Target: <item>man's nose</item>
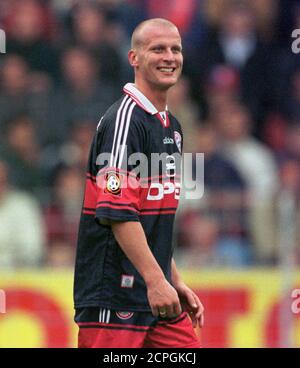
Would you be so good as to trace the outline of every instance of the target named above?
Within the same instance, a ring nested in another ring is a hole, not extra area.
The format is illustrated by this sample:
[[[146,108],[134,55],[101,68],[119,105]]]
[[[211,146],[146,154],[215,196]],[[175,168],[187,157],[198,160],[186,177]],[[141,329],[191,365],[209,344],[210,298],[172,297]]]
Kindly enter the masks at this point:
[[[164,60],[168,62],[170,62],[174,61],[174,54],[171,48],[167,48],[165,51],[164,56]]]

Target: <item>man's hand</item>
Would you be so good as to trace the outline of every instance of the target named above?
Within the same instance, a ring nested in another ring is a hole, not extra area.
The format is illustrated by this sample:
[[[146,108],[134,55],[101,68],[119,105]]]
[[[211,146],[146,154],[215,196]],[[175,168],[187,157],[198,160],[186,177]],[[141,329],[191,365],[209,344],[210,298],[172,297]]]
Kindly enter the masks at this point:
[[[204,324],[204,308],[200,300],[196,294],[187,286],[183,282],[179,282],[175,287],[182,305],[183,309],[187,311],[190,316],[192,320],[193,325],[194,329],[198,324],[200,328],[202,328]]]
[[[176,290],[167,280],[163,278],[158,281],[153,281],[149,284],[147,284],[147,291],[148,299],[152,312],[155,317],[161,316],[163,318],[173,318],[181,314],[182,311],[179,298]]]
[[[111,222],[112,230],[117,241],[121,248],[136,268],[144,280],[147,286],[147,294],[149,303],[154,316],[160,316],[164,318],[170,318],[175,317],[181,313],[181,307],[178,295],[173,286],[166,280],[163,272],[148,245],[147,240],[142,225],[138,222]]]

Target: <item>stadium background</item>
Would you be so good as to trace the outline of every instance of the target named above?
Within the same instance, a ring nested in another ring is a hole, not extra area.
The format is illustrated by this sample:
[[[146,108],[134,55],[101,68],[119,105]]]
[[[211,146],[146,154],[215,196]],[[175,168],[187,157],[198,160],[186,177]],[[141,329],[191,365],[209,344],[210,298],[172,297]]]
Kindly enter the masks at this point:
[[[6,313],[0,313],[0,347],[75,347],[77,330],[73,322],[72,290],[74,254],[88,150],[97,122],[107,107],[120,95],[123,85],[133,77],[126,60],[131,33],[137,23],[148,17],[164,17],[176,23],[182,32],[185,60],[183,77],[170,95],[169,108],[182,123],[185,136],[184,152],[205,152],[205,195],[199,200],[182,200],[175,228],[176,258],[186,280],[199,294],[206,308],[206,324],[200,333],[204,347],[300,347],[299,308],[292,308],[292,289],[300,288],[299,205],[300,181],[300,55],[292,51],[292,31],[300,28],[300,2],[296,0],[184,0],[103,0],[91,1],[59,0],[0,0],[0,28],[6,33],[6,53],[0,54],[0,288],[6,294]],[[0,299],[0,311],[4,303]]]

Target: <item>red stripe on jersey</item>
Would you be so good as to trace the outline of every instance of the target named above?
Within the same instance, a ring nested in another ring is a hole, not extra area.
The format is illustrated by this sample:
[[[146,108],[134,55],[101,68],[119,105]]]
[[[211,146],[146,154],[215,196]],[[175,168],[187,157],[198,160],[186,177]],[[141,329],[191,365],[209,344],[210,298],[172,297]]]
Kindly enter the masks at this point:
[[[119,210],[128,210],[138,213],[140,212],[138,211],[133,207],[129,206],[118,206],[117,202],[115,205],[107,204],[106,203],[104,204],[97,205],[97,208],[108,208],[106,207]]]
[[[176,209],[178,208],[152,208],[154,209],[150,209],[140,210],[140,213],[147,213],[145,214],[149,213],[154,212],[159,212],[172,211],[176,212]]]
[[[140,212],[140,216],[156,215],[160,215],[175,214],[176,212],[176,210],[172,211],[168,211],[160,210],[158,211],[154,211],[143,213],[145,212],[141,213]]]
[[[169,181],[174,182],[172,181],[180,182],[180,175],[176,175],[172,177],[171,177],[164,175],[154,175],[152,176],[139,178],[133,171],[128,171],[117,168],[111,167],[107,168],[104,168],[99,171],[97,175],[98,176],[102,176],[106,174],[107,172],[114,171],[118,173],[125,174],[135,179],[141,183],[148,182],[156,182],[161,179],[161,180],[166,179],[164,180]],[[92,175],[88,172],[86,175],[88,179],[95,181],[97,180],[97,177]]]
[[[164,199],[162,200],[145,200],[141,202],[140,209],[141,211],[148,210],[153,210],[172,209],[177,209],[178,205],[178,199],[174,199],[174,195],[165,195]]]
[[[83,207],[94,209],[96,207],[97,199],[97,187],[95,183],[90,179],[87,178],[86,180],[86,184],[84,198],[84,202]]]
[[[126,203],[118,202],[104,201],[101,201],[97,202],[97,205],[102,204],[116,205],[122,207],[128,207],[128,206],[133,208],[137,211],[139,211],[137,207],[132,203]]]
[[[95,215],[96,213],[96,211],[94,210],[83,210],[83,214],[91,215]]]

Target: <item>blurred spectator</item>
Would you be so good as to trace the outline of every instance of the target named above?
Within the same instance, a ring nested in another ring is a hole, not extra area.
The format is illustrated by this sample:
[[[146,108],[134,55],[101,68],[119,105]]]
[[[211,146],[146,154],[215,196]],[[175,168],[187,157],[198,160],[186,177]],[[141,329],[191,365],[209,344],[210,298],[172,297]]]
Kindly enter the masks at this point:
[[[55,27],[54,20],[48,8],[39,1],[35,0],[14,1],[9,10],[10,10],[5,20],[5,24],[7,32],[7,52],[17,54],[23,57],[27,62],[32,70],[39,73],[40,78],[47,80],[49,75],[56,79],[58,70],[57,55],[49,40],[53,29]]]
[[[295,222],[288,225],[294,226],[296,239],[295,244],[295,252],[293,261],[297,264],[300,264],[300,234],[299,230],[300,216],[300,120],[292,122],[286,131],[284,148],[278,155],[278,161],[280,169],[281,187],[281,191],[279,195],[286,206],[294,207],[295,217]],[[281,214],[280,222],[286,221],[282,214]],[[281,243],[283,243],[283,236],[281,234]]]
[[[109,84],[97,78],[97,65],[93,56],[88,52],[80,48],[70,48],[63,53],[62,58],[63,84],[56,90],[52,100],[50,117],[51,121],[51,128],[55,133],[51,140],[54,143],[61,143],[67,139],[70,133],[70,126],[72,122],[83,120],[93,121],[96,125],[102,115],[119,93]]]
[[[192,21],[193,16],[195,13],[197,6],[197,0],[188,0],[183,3],[179,0],[175,0],[171,2],[159,1],[154,1],[150,0],[147,2],[148,8],[148,14],[150,18],[157,17],[166,18],[175,24],[179,29],[181,34],[185,33],[189,27]]]
[[[246,184],[244,179],[232,161],[227,159],[224,156],[220,148],[220,143],[215,130],[211,125],[207,125],[198,129],[197,136],[197,144],[198,152],[204,152],[204,180],[205,190],[212,191],[233,191],[239,196],[246,191]]]
[[[210,256],[212,263],[241,265],[250,263],[250,255],[251,251],[248,239],[246,198],[247,188],[245,181],[239,172],[234,163],[224,157],[224,155],[220,150],[218,138],[214,129],[209,125],[199,128],[197,136],[197,146],[198,152],[204,153],[204,195],[199,201],[191,201],[189,200],[181,201],[181,219],[178,224],[180,233],[183,233],[180,243],[184,245],[194,243],[189,238],[201,239],[199,242],[195,241],[195,251],[199,248],[199,256],[201,259],[201,250],[202,234],[197,234],[202,228],[197,230],[193,224],[194,216],[191,217],[191,224],[184,220],[191,213],[197,213],[197,221],[204,225],[204,231],[211,228],[210,224],[203,219],[208,215],[214,219],[218,234],[217,239],[214,243],[219,243],[218,248],[216,245],[210,248]],[[224,259],[221,261],[219,252],[228,252],[225,262],[224,253],[222,256]],[[198,177],[195,174],[195,170],[199,170],[199,167],[194,167],[194,179]],[[237,253],[240,253],[240,261],[237,260]],[[204,259],[208,258],[204,255]]]
[[[10,187],[8,181],[8,165],[0,158],[0,255],[0,269],[33,266],[40,266],[44,253],[44,229],[40,210],[37,202],[32,196],[25,192],[18,191]]]
[[[182,266],[199,268],[208,267],[243,267],[251,265],[252,259],[251,252],[248,245],[244,240],[229,236],[222,236],[220,233],[220,226],[218,221],[211,217],[194,214],[188,218],[188,220],[183,219],[182,224],[185,246],[185,251],[182,255]]]
[[[280,169],[281,177],[281,182],[282,186],[292,192],[295,196],[295,198],[300,198],[300,120],[290,125],[286,131],[284,148],[278,155],[278,161]]]
[[[197,122],[199,118],[197,108],[194,103],[191,99],[189,94],[190,92],[190,83],[185,77],[181,77],[177,84],[170,90],[168,105],[172,113],[181,123],[182,128],[184,136],[184,152],[196,152],[196,139],[195,132],[197,129],[199,124]]]
[[[100,0],[102,7],[104,7],[110,18],[117,20],[122,25],[126,32],[127,37],[130,37],[136,26],[142,21],[148,18],[146,6],[144,0],[130,0],[124,1],[104,0]]]
[[[275,225],[274,212],[274,199],[278,189],[279,182],[278,171],[273,153],[267,147],[251,136],[252,121],[248,111],[242,104],[233,103],[220,106],[219,110],[215,112],[214,117],[215,126],[223,143],[223,152],[236,166],[246,181],[249,191],[248,205],[249,209],[249,227],[253,242],[256,247],[256,256],[258,261],[263,262],[272,262],[276,257]]]
[[[40,148],[37,141],[34,126],[31,120],[28,116],[24,115],[25,116],[19,116],[11,120],[6,127],[6,140],[1,149],[2,153],[1,153],[6,159],[10,166],[11,172],[11,180],[13,185],[18,188],[32,193],[41,197],[43,188],[45,184],[44,179],[44,173],[40,159]]]
[[[53,268],[68,268],[73,267],[75,259],[74,249],[70,246],[68,242],[64,240],[63,240],[58,239],[53,241],[47,251],[46,263],[46,267]]]
[[[93,121],[78,121],[71,125],[68,138],[63,142],[61,146],[51,145],[44,149],[41,156],[41,161],[48,177],[50,177],[56,167],[61,164],[76,167],[82,171],[82,175],[85,175],[90,146],[92,140],[96,129],[97,124]]]
[[[276,32],[276,37],[274,37],[274,40],[278,46],[282,48],[286,48],[287,44],[289,44],[291,39],[291,34],[294,29],[300,29],[300,5],[299,0],[278,0],[279,6],[277,21],[274,28]]]
[[[212,112],[218,109],[218,106],[224,104],[229,103],[233,100],[238,98],[240,93],[240,76],[238,72],[233,68],[229,66],[223,65],[216,65],[210,72],[205,85],[205,92],[208,111]]]
[[[47,135],[49,131],[48,123],[49,101],[49,91],[47,86],[37,86],[32,77],[32,74],[23,58],[12,54],[5,56],[2,67],[0,71],[0,129],[2,133],[5,128],[5,123],[19,115],[25,114],[32,118],[34,122],[37,122],[36,129],[37,136],[39,143],[44,144],[47,140]]]
[[[279,10],[278,4],[278,0],[204,0],[203,8],[207,19],[207,22],[215,26],[219,24],[224,16],[224,10],[230,3],[234,2],[239,4],[245,4],[252,7],[256,20],[259,32],[263,36],[268,39],[274,35],[275,28],[274,25],[277,16],[282,12],[286,12],[289,5],[287,5],[285,0],[283,0],[284,4],[283,8]],[[291,0],[287,0],[289,2]]]
[[[77,236],[78,225],[81,207],[82,206],[84,181],[85,177],[80,170],[75,167],[60,165],[54,174],[52,198],[44,210],[44,216],[46,225],[47,233],[48,253],[47,262],[58,264],[68,262],[72,262],[74,254]],[[59,258],[59,248],[62,252],[61,258]],[[70,257],[67,262],[66,253]]]
[[[289,120],[293,121],[297,120],[300,121],[300,62],[299,64],[299,68],[293,72],[291,76],[290,87],[286,94],[285,95],[282,103],[284,112],[284,114]]]
[[[79,121],[74,124],[70,132],[70,137],[66,140],[64,144],[61,148],[61,158],[64,163],[68,165],[75,166],[81,170],[84,175],[86,171],[86,165],[90,149],[90,145],[95,134],[96,126],[95,122],[85,121]]]
[[[255,118],[255,122],[258,126],[254,127],[256,133],[260,134],[261,129],[260,125],[263,121],[269,101],[269,75],[267,66],[269,57],[269,47],[259,39],[256,29],[255,16],[252,7],[245,2],[228,2],[221,17],[221,22],[216,33],[212,32],[204,45],[195,50],[195,55],[187,60],[186,70],[193,83],[193,91],[199,102],[203,104],[205,97],[203,89],[206,83],[206,78],[210,75],[210,71],[217,65],[228,65],[235,69],[240,75],[240,86],[239,93],[249,108]]]
[[[293,29],[300,29],[300,5],[299,0],[286,0],[284,1],[280,1],[281,11],[279,14],[279,21],[283,21],[282,26],[285,30],[278,26],[277,29],[277,36],[274,41],[277,47],[275,49],[272,55],[272,59],[269,60],[268,67],[272,76],[272,80],[271,91],[274,103],[273,108],[274,112],[279,113],[286,119],[291,119],[296,112],[297,115],[297,104],[299,104],[297,96],[299,87],[297,87],[297,74],[299,74],[300,66],[300,61],[299,54],[293,53],[291,47],[293,40],[291,36]]]
[[[72,10],[72,30],[75,44],[88,50],[93,53],[100,66],[100,70],[99,70],[101,79],[112,82],[118,86],[120,86],[122,64],[122,60],[118,50],[114,48],[114,45],[109,44],[109,23],[106,14],[98,4],[91,2],[77,3]]]
[[[276,225],[278,190],[292,193],[298,206],[300,187],[300,133],[299,124],[300,88],[300,57],[291,51],[291,30],[300,27],[299,0],[213,0],[197,1],[99,0],[0,0],[0,27],[7,32],[7,55],[0,55],[0,153],[10,165],[12,183],[16,188],[32,191],[45,207],[49,236],[47,264],[54,267],[68,265],[72,262],[75,227],[75,207],[79,205],[79,182],[84,176],[89,146],[97,124],[106,108],[120,95],[123,83],[131,78],[132,73],[126,59],[130,41],[129,36],[139,22],[149,17],[167,17],[178,25],[183,36],[184,62],[185,75],[172,91],[167,105],[184,127],[184,152],[204,152],[204,196],[198,201],[185,201],[181,195],[180,231],[185,231],[182,244],[193,244],[195,263],[201,264],[200,253],[204,264],[247,264],[250,259],[249,244],[254,243],[258,262],[268,264],[276,259]],[[68,200],[57,188],[70,186],[74,188]],[[270,146],[274,153],[251,136],[255,135]],[[51,189],[51,179],[54,171],[57,183]],[[61,178],[59,171],[65,173],[67,185]],[[279,169],[274,162],[274,154],[277,155]],[[57,49],[62,54],[59,60]],[[238,258],[242,254],[247,258]]]

